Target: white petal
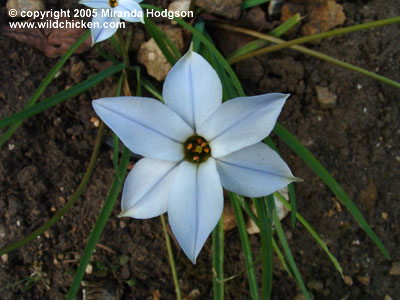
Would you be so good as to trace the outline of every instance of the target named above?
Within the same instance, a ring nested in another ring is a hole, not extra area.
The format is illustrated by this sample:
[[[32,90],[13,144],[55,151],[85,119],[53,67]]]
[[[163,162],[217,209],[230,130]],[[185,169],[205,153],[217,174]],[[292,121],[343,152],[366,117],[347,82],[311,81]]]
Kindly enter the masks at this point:
[[[196,128],[214,112],[221,103],[222,99],[222,88],[220,80],[216,72],[204,58],[190,49],[174,66],[168,74],[163,86],[163,95],[165,103],[174,111],[184,119],[192,128]]]
[[[105,123],[119,136],[122,141],[131,151],[144,156],[159,159],[173,161],[179,161],[184,157],[183,144],[193,133],[192,129],[177,115],[166,106],[160,102],[151,98],[135,97],[114,97],[112,98],[104,98],[92,101],[93,106],[96,112]]]
[[[79,1],[79,4],[82,4],[92,8],[110,8],[110,5],[108,0],[83,0]],[[99,10],[98,13],[101,13],[101,10]]]
[[[179,163],[146,158],[139,160],[136,164],[125,180],[122,197],[122,212],[119,216],[127,216],[135,218],[144,219],[159,216],[167,211],[167,200],[170,187],[177,169],[178,164]]]
[[[198,128],[197,133],[207,139],[211,147],[213,157],[218,158],[261,141],[264,138],[269,135],[273,128],[285,102],[289,95],[277,93],[256,96],[236,98],[225,102]]]
[[[130,0],[119,0],[117,5],[113,10],[117,12],[120,11],[124,16],[125,17],[120,17],[124,20],[130,22],[140,22],[144,23],[143,11],[141,7],[136,1]],[[128,13],[129,11],[129,15],[127,15]]]
[[[223,209],[223,193],[216,167],[215,160],[210,157],[207,161],[198,165],[184,161],[179,166],[174,182],[171,187],[168,199],[168,212],[169,222],[173,232],[183,250],[188,257],[195,263],[197,257],[207,238],[218,222],[221,216]]]
[[[120,20],[121,19],[117,17],[105,16],[103,18],[103,13],[106,9],[102,8],[101,9],[97,9],[97,13],[96,17],[93,17],[91,22],[92,24],[91,33],[92,39],[92,43],[94,44],[105,40],[112,36],[118,29],[118,26],[111,27],[109,23],[113,23],[116,25]],[[108,24],[105,26],[104,22]]]
[[[294,181],[299,181],[299,179],[295,178],[287,165],[274,150],[262,143],[257,144],[247,147],[217,160],[217,169],[219,173],[222,185],[226,189],[248,197],[260,197],[268,195],[280,189]]]

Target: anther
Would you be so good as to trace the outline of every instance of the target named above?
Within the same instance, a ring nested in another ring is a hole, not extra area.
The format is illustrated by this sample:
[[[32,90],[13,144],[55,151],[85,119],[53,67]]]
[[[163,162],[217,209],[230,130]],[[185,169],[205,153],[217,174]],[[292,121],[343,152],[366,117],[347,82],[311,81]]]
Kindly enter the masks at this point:
[[[209,148],[205,148],[203,149],[205,153],[208,153],[210,149]]]
[[[198,138],[197,140],[198,144],[201,144],[203,142],[201,138]]]
[[[201,147],[205,148],[203,147],[205,147],[207,143],[205,142],[204,141],[201,145]]]
[[[195,161],[199,160],[199,156],[194,156],[193,159]]]
[[[188,144],[187,148],[189,151],[192,147],[193,146],[191,142],[190,144]]]

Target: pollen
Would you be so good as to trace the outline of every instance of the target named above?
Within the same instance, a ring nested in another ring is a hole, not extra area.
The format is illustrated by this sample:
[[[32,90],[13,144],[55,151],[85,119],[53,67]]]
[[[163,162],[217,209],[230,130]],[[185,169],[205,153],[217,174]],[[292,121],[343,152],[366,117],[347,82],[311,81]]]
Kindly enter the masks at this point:
[[[205,148],[203,149],[205,153],[209,153],[210,149],[209,148]]]
[[[190,150],[193,146],[192,142],[191,144],[190,142],[187,147],[188,150]]]
[[[202,146],[204,148],[207,144],[208,143],[204,142],[201,144],[201,148]]]
[[[194,156],[193,159],[194,161],[198,161],[200,157],[198,156]]]

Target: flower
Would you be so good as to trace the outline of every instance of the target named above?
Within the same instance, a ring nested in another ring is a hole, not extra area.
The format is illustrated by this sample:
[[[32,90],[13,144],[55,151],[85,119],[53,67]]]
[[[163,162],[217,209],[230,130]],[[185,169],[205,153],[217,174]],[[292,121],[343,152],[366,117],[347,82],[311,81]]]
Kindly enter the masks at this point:
[[[289,95],[275,93],[256,96],[235,98],[222,104],[222,86],[217,74],[205,59],[198,54],[190,51],[178,61],[168,74],[163,87],[164,104],[154,99],[142,97],[124,97],[104,98],[93,101],[93,107],[102,120],[114,131],[131,151],[144,156],[128,175],[123,187],[121,216],[126,216],[142,219],[156,217],[166,212],[173,232],[184,252],[194,263],[207,238],[220,219],[223,209],[223,188],[248,197],[260,197],[270,194],[296,180],[289,168],[276,152],[260,141],[270,133],[286,100]]]
[[[78,3],[97,9],[93,14],[91,31],[92,43],[94,44],[105,40],[112,36],[118,29],[119,23],[121,18],[126,21],[131,22],[140,22],[144,23],[143,10],[139,4],[143,0],[82,0]]]

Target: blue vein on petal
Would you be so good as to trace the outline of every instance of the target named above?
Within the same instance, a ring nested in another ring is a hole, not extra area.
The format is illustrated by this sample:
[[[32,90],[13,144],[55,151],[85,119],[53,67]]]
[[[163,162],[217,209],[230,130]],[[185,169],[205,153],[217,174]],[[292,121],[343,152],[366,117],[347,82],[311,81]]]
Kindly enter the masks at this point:
[[[196,130],[195,114],[194,109],[195,111],[194,96],[193,80],[192,67],[190,61],[189,63],[189,78],[191,94],[192,113],[192,119],[194,131],[196,131]],[[192,55],[192,53],[189,54]]]
[[[262,170],[254,169],[250,167],[242,166],[232,163],[224,161],[220,159],[216,159],[216,161],[222,163],[220,164],[225,164],[231,166],[248,170],[261,173],[265,173],[273,176],[280,177],[288,179],[292,179],[290,178],[294,176],[284,176],[271,172]]]
[[[123,117],[128,120],[132,121],[134,123],[143,127],[148,130],[156,133],[177,143],[182,144],[182,142],[175,139],[165,134],[155,130],[148,126],[130,118],[114,110],[107,107],[100,105],[102,104],[96,104],[106,109],[107,110],[112,112]],[[106,123],[107,125],[107,122]]]
[[[198,211],[198,181],[199,175],[198,177],[199,167],[199,163],[196,167],[196,171],[195,190],[195,196],[196,200],[195,205],[195,219],[196,217],[195,224],[196,228],[195,229],[194,250],[193,257],[195,261],[196,259],[196,252],[198,233],[199,224]]]
[[[151,187],[132,207],[127,210],[128,211],[130,211],[134,209],[138,205],[142,202],[145,197],[146,193],[147,195],[149,191],[150,191],[168,176],[182,161],[178,162],[167,172],[154,184]]]
[[[254,114],[255,114],[261,110],[262,110],[268,107],[268,105],[263,108],[259,110],[256,109],[247,115],[246,115],[242,118],[232,125],[225,129],[221,132],[211,139],[209,140],[209,144],[210,143],[217,138],[222,135],[233,127],[237,125],[243,121],[244,119],[248,118]],[[250,99],[249,101],[251,101]]]

